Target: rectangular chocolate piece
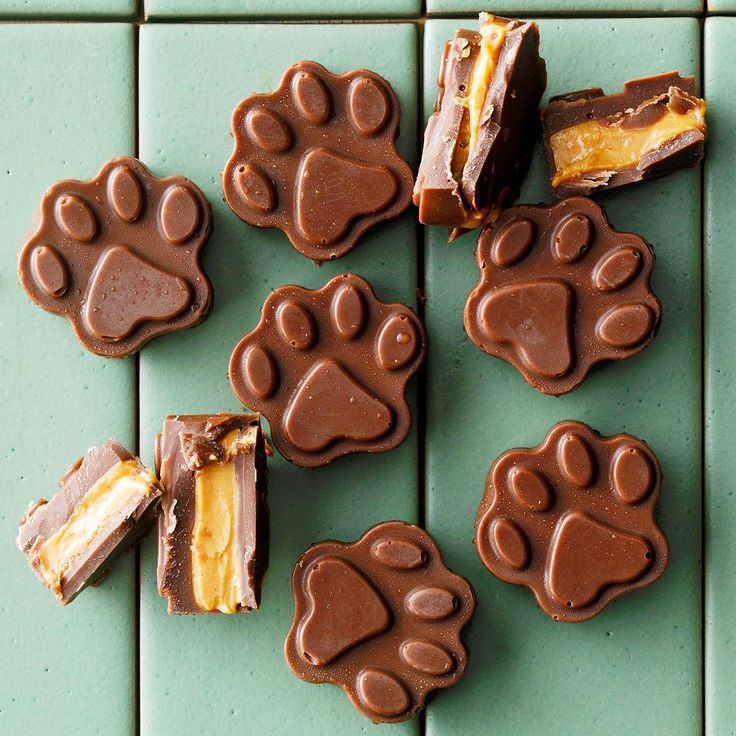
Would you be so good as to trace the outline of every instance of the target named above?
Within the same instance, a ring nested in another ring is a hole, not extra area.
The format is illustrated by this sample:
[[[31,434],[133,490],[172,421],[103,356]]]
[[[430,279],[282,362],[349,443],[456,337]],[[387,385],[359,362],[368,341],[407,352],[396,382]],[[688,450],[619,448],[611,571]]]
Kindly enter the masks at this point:
[[[438,95],[425,132],[423,152],[414,192],[414,202],[419,208],[419,220],[426,224],[442,224],[452,226],[451,239],[465,231],[496,219],[502,207],[515,197],[528,168],[538,123],[537,109],[546,85],[545,61],[539,56],[539,31],[535,23],[512,20],[480,13],[480,32],[457,30],[453,40],[445,44],[438,76]]]
[[[91,449],[66,471],[60,480],[60,490],[48,501],[41,499],[31,504],[20,525],[17,543],[41,581],[56,595],[62,605],[66,605],[87,585],[98,581],[108,570],[115,557],[139,541],[153,524],[158,500],[162,492],[153,473],[115,440],[110,439],[101,446]]]
[[[626,82],[622,93],[606,96],[600,88],[589,89],[554,97],[541,113],[545,148],[553,192],[559,197],[590,193],[662,175],[694,165],[702,159],[707,135],[705,102],[695,95],[695,85],[693,76],[683,78],[676,71]]]
[[[269,524],[266,496],[266,448],[259,415],[217,414],[218,415],[168,416],[156,443],[156,467],[164,492],[159,520],[158,588],[161,595],[168,598],[168,612],[174,614],[199,613],[234,613],[259,608],[262,581],[268,562]]]

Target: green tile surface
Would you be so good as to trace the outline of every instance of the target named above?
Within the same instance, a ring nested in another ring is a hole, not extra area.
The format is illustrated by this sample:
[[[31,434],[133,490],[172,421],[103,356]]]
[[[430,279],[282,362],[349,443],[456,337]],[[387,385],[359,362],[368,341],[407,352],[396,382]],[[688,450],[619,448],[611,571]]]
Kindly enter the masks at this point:
[[[292,0],[144,0],[146,17],[194,17],[203,18],[250,17],[296,18],[300,19],[314,17],[389,17],[400,16],[407,17],[418,15],[421,10],[421,0],[300,0],[296,2]]]
[[[20,19],[27,20],[38,18],[73,18],[98,16],[102,17],[131,18],[137,13],[138,0],[0,0],[0,18],[9,18],[16,17]]]
[[[700,206],[700,172],[694,169],[599,197],[617,229],[638,231],[654,245],[657,259],[652,283],[664,306],[662,329],[653,344],[636,358],[597,369],[576,392],[558,399],[537,394],[511,366],[478,350],[461,330],[464,299],[477,280],[472,234],[449,246],[441,228],[429,228],[426,246],[427,325],[431,338],[427,378],[427,527],[447,553],[448,562],[469,577],[478,594],[478,610],[469,630],[470,663],[464,682],[433,701],[428,708],[427,733],[434,736],[462,733],[467,736],[494,734],[640,734],[663,736],[699,734],[701,726],[701,556]],[[508,447],[536,445],[555,422],[567,418],[583,420],[607,435],[627,431],[646,439],[660,458],[665,478],[658,518],[671,543],[671,562],[666,574],[653,587],[624,596],[595,619],[579,625],[556,624],[538,609],[529,590],[498,581],[481,566],[471,542],[474,518],[490,463]],[[699,26],[695,19],[547,20],[540,22],[543,51],[549,70],[548,95],[598,85],[615,91],[629,78],[669,69],[699,74]],[[434,100],[439,49],[458,21],[429,21],[425,29],[424,102],[427,112]],[[542,154],[539,146],[520,201],[551,201]]]
[[[704,8],[704,0],[498,0],[490,5],[474,0],[426,0],[427,12],[431,14],[474,13],[485,11],[529,16],[538,13],[555,15],[584,14],[645,15],[684,14],[699,14]]]
[[[708,0],[707,4],[708,12],[715,13],[721,12],[726,13],[732,13],[736,12],[736,1],[732,0]]]
[[[31,498],[51,497],[65,468],[88,449],[113,435],[130,447],[134,441],[135,417],[134,405],[135,367],[134,360],[109,361],[86,352],[77,342],[67,321],[34,307],[17,283],[16,256],[43,190],[60,178],[93,176],[106,158],[134,152],[133,35],[130,26],[0,24],[0,151],[0,210],[3,214],[0,269],[0,437],[2,501],[0,512],[0,588],[3,592],[0,604],[0,733],[127,736],[135,730],[135,616],[134,556],[125,556],[102,586],[86,591],[64,610],[39,583],[15,545],[18,522]]]
[[[413,24],[321,26],[319,35],[300,25],[159,25],[142,27],[140,41],[140,156],[158,174],[184,174],[199,184],[212,203],[216,232],[205,250],[204,265],[215,286],[215,312],[199,328],[155,341],[141,353],[141,444],[150,460],[153,440],[165,413],[239,410],[226,377],[228,357],[239,338],[256,325],[263,301],[270,290],[284,283],[298,283],[314,289],[344,270],[358,272],[372,282],[381,298],[415,304],[418,233],[413,213],[374,229],[344,258],[318,267],[295,251],[280,231],[254,229],[241,222],[223,203],[219,174],[231,152],[230,115],[237,102],[250,93],[274,89],[287,65],[303,58],[315,59],[337,73],[366,65],[388,78],[400,98],[403,113],[399,149],[416,164],[418,34]],[[294,611],[289,581],[294,560],[309,544],[325,538],[352,539],[373,523],[388,519],[416,520],[418,470],[416,433],[398,449],[384,455],[344,458],[320,470],[299,469],[276,457],[270,464],[271,558],[261,610],[250,614],[227,616],[169,617],[155,589],[155,540],[148,539],[143,553],[141,632],[141,733],[147,736],[166,736],[183,733],[354,734],[373,729],[337,687],[309,685],[292,676],[283,658],[283,643]],[[417,720],[382,731],[416,734]],[[268,37],[270,53],[261,57],[247,52],[261,44]]]
[[[736,114],[736,101],[732,92],[736,77],[733,67],[733,42],[736,37],[736,18],[711,18],[705,22],[705,92],[709,107],[709,128],[711,134],[705,168],[705,269],[706,443],[705,447],[706,519],[706,708],[707,733],[716,736],[731,736],[736,733],[736,706],[727,686],[736,675],[736,603],[733,596],[733,573],[736,562],[734,535],[736,528],[736,499],[734,495],[734,463],[733,438],[736,433],[736,371],[734,367],[734,329],[736,310],[732,273],[736,216],[733,206],[733,192],[736,185],[736,144],[733,138],[733,121]]]

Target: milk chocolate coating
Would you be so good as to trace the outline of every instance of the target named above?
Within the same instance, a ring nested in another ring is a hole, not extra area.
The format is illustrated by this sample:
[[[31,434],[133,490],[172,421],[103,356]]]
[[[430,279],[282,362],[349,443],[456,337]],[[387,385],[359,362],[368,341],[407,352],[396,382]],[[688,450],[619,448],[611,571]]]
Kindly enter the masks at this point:
[[[657,118],[659,110],[666,104],[685,105],[691,104],[687,97],[696,98],[694,77],[682,77],[675,71],[649,77],[627,81],[621,94],[604,95],[601,88],[593,88],[551,97],[549,105],[541,111],[545,151],[551,176],[555,174],[555,162],[549,139],[554,133],[572,126],[592,120],[598,120],[608,124],[616,122],[627,111],[637,111],[626,123],[634,128],[639,120],[643,126]],[[693,166],[703,158],[706,133],[694,129],[672,139],[658,149],[644,156],[638,164],[627,168],[584,175],[561,182],[553,191],[556,196],[563,197],[590,193],[668,174],[676,170]]]
[[[149,340],[161,334],[194,326],[207,317],[212,305],[212,288],[199,263],[199,251],[213,230],[209,203],[196,185],[183,177],[156,178],[136,159],[124,157],[107,162],[95,178],[86,181],[66,180],[54,184],[43,197],[28,239],[19,256],[20,283],[34,302],[47,311],[62,315],[70,322],[79,341],[91,352],[108,357],[123,357],[139,350]]]
[[[423,706],[426,696],[434,690],[452,685],[462,677],[468,657],[460,633],[475,611],[475,597],[470,584],[445,566],[436,543],[423,529],[398,521],[377,524],[352,544],[328,540],[311,547],[297,560],[292,579],[295,604],[294,620],[286,640],[285,655],[290,668],[299,678],[312,683],[330,682],[341,687],[359,711],[375,722],[399,722],[414,716]]]
[[[501,207],[517,196],[530,162],[538,124],[537,109],[546,85],[545,61],[539,55],[539,32],[536,23],[508,20],[509,28],[484,103],[477,143],[469,156],[459,180],[454,179],[451,169],[465,108],[455,103],[455,98],[466,96],[473,66],[480,49],[481,34],[458,29],[453,40],[445,44],[438,77],[438,95],[424,135],[424,146],[413,197],[422,223],[452,226],[451,239],[462,233],[461,226],[469,212],[496,205]]]
[[[365,230],[404,211],[410,203],[413,175],[395,149],[400,117],[399,102],[389,82],[373,72],[362,69],[336,76],[314,61],[301,61],[288,68],[274,93],[249,96],[236,107],[231,121],[235,147],[222,175],[225,200],[238,217],[254,226],[280,228],[299,252],[316,261],[338,258],[352,249]]]
[[[609,224],[603,209],[590,198],[572,197],[553,205],[520,205],[506,210],[495,224],[483,229],[475,252],[481,280],[467,298],[464,314],[465,331],[480,349],[515,366],[530,385],[546,394],[559,395],[575,389],[585,378],[593,366],[602,361],[625,359],[643,350],[653,340],[661,319],[661,304],[650,288],[649,281],[654,263],[653,251],[639,235],[615,231]]]
[[[92,448],[69,468],[59,481],[60,489],[49,501],[42,499],[31,504],[20,523],[17,544],[42,582],[46,584],[39,566],[38,551],[42,544],[55,533],[68,521],[77,505],[97,481],[119,462],[134,459],[133,455],[111,438],[101,446]],[[123,552],[138,542],[152,527],[162,490],[156,485],[151,494],[141,500],[135,508],[124,509],[115,517],[110,519],[92,542],[64,573],[57,596],[62,605],[69,603],[88,585],[97,583],[106,575],[115,559]],[[139,470],[144,471],[144,466],[138,461]]]
[[[269,518],[267,498],[266,448],[258,414],[217,414],[213,415],[176,415],[166,417],[162,433],[156,437],[156,469],[164,490],[158,522],[159,541],[157,579],[160,596],[168,597],[168,614],[218,613],[201,609],[195,600],[192,583],[191,542],[195,518],[195,471],[209,463],[222,461],[220,441],[225,434],[237,428],[244,432],[253,429],[253,446],[243,448],[234,456],[236,482],[240,496],[239,506],[241,514],[233,534],[242,553],[244,595],[238,607],[239,612],[257,609],[260,604],[262,582],[268,565],[269,549]]]
[[[667,565],[669,553],[667,541],[653,514],[660,495],[661,470],[655,454],[644,442],[626,433],[604,438],[583,423],[565,420],[552,428],[538,447],[508,450],[492,464],[476,520],[474,541],[481,560],[492,574],[504,581],[526,586],[533,592],[540,607],[555,620],[578,623],[599,614],[611,601],[628,591],[649,585],[661,576]]]
[[[263,414],[269,421],[273,443],[285,458],[298,465],[315,468],[351,452],[383,452],[398,446],[407,436],[412,421],[405,396],[406,384],[422,362],[426,349],[426,333],[416,314],[405,305],[380,302],[369,283],[356,274],[342,274],[317,291],[291,285],[278,288],[267,297],[258,326],[238,343],[230,359],[229,376],[234,392],[245,405]]]

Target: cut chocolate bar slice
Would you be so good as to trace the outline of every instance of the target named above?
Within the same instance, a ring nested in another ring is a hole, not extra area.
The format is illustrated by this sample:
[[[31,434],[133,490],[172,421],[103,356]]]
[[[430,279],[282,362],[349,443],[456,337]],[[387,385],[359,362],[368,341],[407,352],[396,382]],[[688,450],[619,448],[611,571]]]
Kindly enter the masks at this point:
[[[66,605],[87,585],[98,581],[107,571],[116,556],[137,542],[152,526],[161,490],[152,471],[145,468],[142,463],[116,441],[111,438],[101,446],[93,448],[68,469],[60,480],[60,490],[48,502],[44,499],[32,503],[21,522],[17,542],[41,581],[56,595],[62,605]]]
[[[539,55],[539,32],[536,23],[512,20],[480,13],[480,32],[457,30],[453,40],[445,44],[438,77],[438,96],[425,132],[423,153],[414,191],[414,202],[419,208],[419,220],[426,224],[451,225],[450,240],[465,231],[496,219],[502,207],[515,197],[528,168],[538,123],[537,109],[546,85],[546,69],[544,61]]]
[[[170,416],[165,419],[163,432],[156,440],[156,466],[164,491],[159,527],[158,587],[161,595],[168,597],[168,613],[232,613],[259,608],[262,581],[268,562],[269,525],[266,498],[266,447],[260,424],[260,415],[217,414],[216,415]]]
[[[622,93],[606,96],[598,87],[554,97],[542,112],[545,150],[549,166],[552,191],[559,197],[589,193],[667,174],[678,169],[691,166],[702,160],[707,133],[705,101],[695,96],[695,85],[693,76],[683,78],[676,71],[626,82]]]

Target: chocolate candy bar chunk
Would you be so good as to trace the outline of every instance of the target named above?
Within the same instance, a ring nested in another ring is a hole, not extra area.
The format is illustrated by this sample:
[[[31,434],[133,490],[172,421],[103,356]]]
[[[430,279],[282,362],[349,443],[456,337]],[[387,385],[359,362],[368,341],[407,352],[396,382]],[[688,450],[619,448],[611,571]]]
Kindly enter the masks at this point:
[[[550,171],[552,191],[559,197],[589,193],[671,173],[675,170],[695,165],[702,159],[707,135],[705,102],[696,96],[693,76],[682,78],[676,71],[626,82],[622,93],[606,95],[598,87],[554,97],[542,112],[544,144]]]
[[[313,61],[301,61],[287,69],[276,91],[248,97],[236,107],[231,121],[235,147],[222,175],[225,200],[238,217],[251,225],[281,229],[299,252],[316,261],[335,259],[349,252],[367,229],[404,211],[410,203],[413,175],[407,163],[401,159],[395,147],[400,117],[399,102],[389,82],[375,73],[361,68],[338,76]]]
[[[475,597],[469,582],[447,569],[435,542],[422,528],[396,521],[377,524],[354,543],[327,541],[312,546],[296,561],[292,581],[295,604],[294,620],[285,645],[286,660],[294,673],[306,682],[339,684],[359,711],[374,722],[398,722],[412,717],[422,708],[429,692],[455,684],[463,675],[468,655],[459,635],[475,611]]]
[[[165,418],[163,432],[156,439],[156,466],[164,492],[159,519],[158,585],[160,594],[168,598],[168,612],[172,614],[203,613],[233,613],[253,610],[259,607],[262,581],[268,564],[269,524],[266,494],[266,446],[258,415],[216,414],[217,415],[171,416]]]
[[[483,229],[475,252],[481,279],[465,303],[464,322],[466,333],[480,349],[513,365],[530,385],[546,394],[559,395],[576,389],[597,362],[629,358],[649,345],[657,332],[661,316],[661,303],[651,291],[649,282],[655,255],[645,241],[636,234],[618,232],[611,227],[602,208],[590,198],[573,197],[551,206],[519,205],[506,210],[495,224]]]
[[[475,524],[475,544],[481,560],[491,573],[504,581],[526,586],[533,592],[540,607],[555,620],[574,623],[590,619],[625,592],[651,584],[664,573],[669,556],[667,540],[655,521],[654,512],[660,494],[661,470],[654,452],[642,441],[626,433],[604,438],[583,423],[565,420],[553,427],[538,447],[509,450],[492,464]]]
[[[85,586],[98,582],[108,571],[115,558],[140,540],[153,524],[161,490],[153,473],[115,440],[110,439],[101,446],[91,449],[67,470],[60,480],[60,490],[48,501],[41,499],[31,504],[20,525],[17,543],[42,583],[52,591],[62,605],[67,605]]]
[[[52,186],[43,197],[30,236],[19,256],[20,283],[33,301],[45,310],[66,317],[82,345],[93,353],[108,357],[122,357],[135,352],[155,336],[197,325],[208,315],[212,304],[212,288],[199,263],[199,252],[213,229],[209,203],[197,186],[182,176],[160,179],[151,175],[142,163],[132,158],[116,158],[106,163],[95,178],[87,181],[63,180]]]
[[[405,305],[380,302],[369,283],[355,274],[342,274],[317,291],[291,285],[278,288],[267,297],[258,326],[238,343],[230,359],[229,376],[234,392],[245,405],[262,413],[269,420],[273,442],[284,457],[298,465],[309,467],[324,465],[343,455],[355,452],[383,452],[397,447],[408,434],[412,417],[404,394],[408,380],[418,370],[426,351],[426,331],[415,313]]]
[[[512,20],[480,13],[480,32],[457,30],[453,40],[445,44],[438,77],[438,96],[425,132],[423,153],[414,191],[414,202],[418,208],[421,223],[451,226],[451,239],[465,231],[495,220],[504,206],[516,196],[528,168],[538,125],[538,105],[546,85],[546,69],[544,61],[539,55],[539,32],[536,23]]]

